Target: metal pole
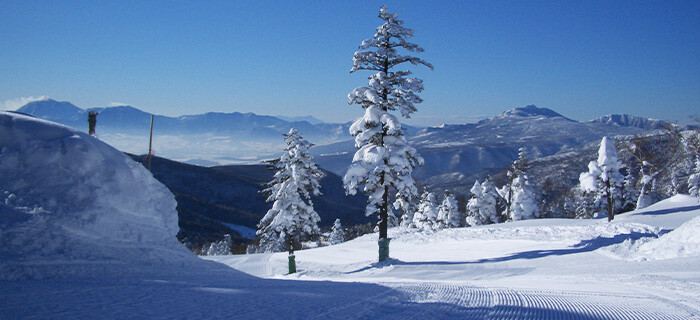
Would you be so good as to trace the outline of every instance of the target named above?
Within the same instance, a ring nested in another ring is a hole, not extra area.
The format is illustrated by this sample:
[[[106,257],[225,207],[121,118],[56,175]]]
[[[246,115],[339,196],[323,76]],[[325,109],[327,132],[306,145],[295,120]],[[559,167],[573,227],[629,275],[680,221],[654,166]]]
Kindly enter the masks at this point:
[[[151,115],[150,133],[149,142],[148,161],[148,169],[150,172],[151,168],[151,164],[152,150],[152,141],[153,129],[154,115]]]

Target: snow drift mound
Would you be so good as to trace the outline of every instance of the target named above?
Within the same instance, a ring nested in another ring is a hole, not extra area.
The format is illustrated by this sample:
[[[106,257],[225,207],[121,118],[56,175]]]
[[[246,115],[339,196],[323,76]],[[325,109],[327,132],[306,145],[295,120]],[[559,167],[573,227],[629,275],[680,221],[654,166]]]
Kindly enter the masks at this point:
[[[122,153],[86,134],[64,126],[27,116],[0,111],[0,279],[60,277],[72,275],[90,276],[141,271],[149,267],[169,269],[199,260],[186,250],[175,238],[178,229],[175,199],[167,188],[154,179],[148,171]]]
[[[676,229],[652,241],[643,244],[639,249],[639,258],[652,260],[665,259],[693,256],[700,256],[700,216],[698,216],[680,226]]]

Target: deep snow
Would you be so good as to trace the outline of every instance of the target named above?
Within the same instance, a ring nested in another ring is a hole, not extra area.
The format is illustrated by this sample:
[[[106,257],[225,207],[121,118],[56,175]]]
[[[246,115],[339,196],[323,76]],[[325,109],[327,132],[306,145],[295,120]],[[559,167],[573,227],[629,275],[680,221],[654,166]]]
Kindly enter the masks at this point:
[[[392,228],[391,262],[376,265],[376,235],[368,235],[343,244],[297,252],[299,275],[284,275],[286,254],[263,254],[209,258],[260,277],[253,276],[192,255],[175,240],[176,218],[174,197],[142,167],[108,145],[75,130],[49,122],[0,111],[0,237],[0,319],[49,318],[121,319],[125,318],[168,319],[372,318],[568,319],[699,319],[699,258],[697,252],[698,220],[700,206],[695,198],[678,196],[634,213],[619,215],[612,224],[599,220],[535,220],[480,227],[415,233]]]
[[[616,314],[612,318],[638,317],[663,318],[671,315],[686,319],[700,316],[700,271],[699,236],[700,204],[697,198],[679,195],[641,210],[620,215],[610,224],[605,220],[538,219],[467,228],[426,231],[391,229],[391,256],[395,260],[385,264],[376,264],[376,235],[367,235],[339,245],[295,252],[299,274],[285,275],[285,253],[211,257],[207,259],[221,262],[255,276],[280,279],[323,280],[372,283],[413,292],[414,299],[455,303],[464,306],[473,306],[475,302],[467,299],[481,290],[491,292],[491,298],[507,292],[540,301],[548,308],[561,308],[548,304],[563,297],[571,298],[582,313],[592,312],[592,307],[628,310],[626,314]],[[405,290],[406,283],[426,288]],[[523,306],[522,299],[512,304]]]

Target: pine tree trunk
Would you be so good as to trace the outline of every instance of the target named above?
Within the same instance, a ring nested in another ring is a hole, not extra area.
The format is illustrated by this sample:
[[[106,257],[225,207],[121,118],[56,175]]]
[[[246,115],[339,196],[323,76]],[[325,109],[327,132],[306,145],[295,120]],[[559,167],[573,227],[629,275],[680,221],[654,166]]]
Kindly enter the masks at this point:
[[[613,210],[613,206],[614,202],[613,201],[610,180],[606,180],[606,195],[608,207],[608,222],[612,221],[614,219]]]
[[[512,199],[512,187],[513,179],[512,174],[508,179],[508,190],[506,206],[506,215],[505,220],[506,220],[510,219],[511,215],[510,215]]]
[[[384,239],[388,238],[388,190],[388,186],[384,186],[384,193],[382,201],[383,202],[379,213],[380,217],[379,226],[379,238]]]
[[[288,256],[288,268],[289,274],[297,273],[296,272],[295,258],[294,251],[294,242],[292,237],[288,235],[287,236],[287,242],[289,255]]]

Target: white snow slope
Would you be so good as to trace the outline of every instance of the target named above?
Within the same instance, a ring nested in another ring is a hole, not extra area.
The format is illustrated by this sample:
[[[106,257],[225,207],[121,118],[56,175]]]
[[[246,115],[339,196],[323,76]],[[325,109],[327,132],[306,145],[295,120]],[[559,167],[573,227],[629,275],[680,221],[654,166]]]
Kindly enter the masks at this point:
[[[376,257],[376,235],[368,235],[340,245],[297,252],[299,274],[285,277],[286,254],[262,254],[213,258],[257,277],[194,256],[175,241],[176,217],[174,197],[143,168],[104,143],[72,129],[41,120],[0,111],[0,273],[0,319],[351,319],[455,318],[464,319],[700,319],[697,236],[700,207],[695,198],[675,197],[636,213],[621,215],[610,224],[600,220],[535,220],[492,226],[419,233],[391,230],[393,261],[380,265],[371,263]]]
[[[434,232],[394,229],[390,230],[392,262],[380,264],[373,263],[377,253],[376,234],[366,236],[338,245],[296,252],[299,274],[286,276],[286,253],[208,257],[255,276],[280,279],[321,280],[374,283],[405,293],[414,302],[444,304],[465,318],[516,319],[700,319],[700,204],[697,198],[680,195],[663,201],[642,210],[619,215],[610,224],[605,220],[540,219],[469,228],[449,229]],[[443,316],[427,314],[428,318]]]

